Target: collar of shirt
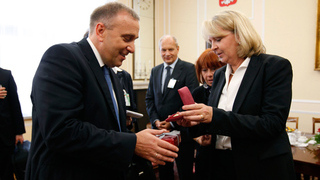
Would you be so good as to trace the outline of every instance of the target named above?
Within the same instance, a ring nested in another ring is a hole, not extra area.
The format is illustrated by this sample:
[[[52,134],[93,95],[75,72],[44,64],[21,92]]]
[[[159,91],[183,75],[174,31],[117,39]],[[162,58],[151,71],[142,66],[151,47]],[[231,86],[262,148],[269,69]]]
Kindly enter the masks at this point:
[[[247,57],[242,63],[239,67],[233,74],[234,75],[239,71],[244,71],[242,70],[247,68],[250,61],[250,57]],[[231,73],[232,72],[231,67],[228,63],[227,66],[227,68],[225,73],[226,77],[228,77],[227,81],[228,79],[229,81],[229,77]]]
[[[170,72],[171,75],[172,73],[174,68],[178,60],[178,58],[170,65],[168,65],[168,64],[164,62],[164,67],[162,73],[162,77],[161,90],[163,90],[164,86],[163,88],[165,80],[167,73],[166,67],[169,66],[171,67]]]
[[[220,94],[220,99],[218,107],[227,111],[231,111],[239,88],[245,73],[248,65],[250,61],[250,58],[246,58],[236,71],[234,73],[231,81],[229,83],[229,80],[231,72],[231,68],[229,64],[227,66],[226,73],[225,71],[225,76],[226,82],[221,95]]]
[[[114,66],[116,67],[111,68],[115,73],[116,75],[117,73],[122,71],[122,69],[119,69],[121,68]]]
[[[94,54],[97,59],[100,66],[100,67],[104,66],[104,64],[100,55],[98,51],[92,42],[89,37],[85,40],[87,40],[94,53]]]
[[[171,68],[171,72],[170,70],[171,74],[175,66],[178,61],[178,57],[171,65],[168,65],[168,64],[164,62],[164,71],[166,71],[165,67],[166,68],[168,66],[172,67]]]

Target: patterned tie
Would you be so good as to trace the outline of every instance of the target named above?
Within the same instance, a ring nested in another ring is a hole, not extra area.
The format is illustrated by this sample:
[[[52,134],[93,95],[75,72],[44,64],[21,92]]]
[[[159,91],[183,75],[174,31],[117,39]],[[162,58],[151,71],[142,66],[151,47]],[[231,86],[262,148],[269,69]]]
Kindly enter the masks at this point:
[[[107,83],[109,90],[109,91],[111,95],[113,104],[116,114],[118,124],[120,132],[121,132],[121,129],[119,117],[119,113],[116,101],[114,95],[112,86],[112,82],[110,76],[110,68],[108,68],[105,66],[103,66],[104,75],[107,82]]]
[[[168,83],[170,79],[171,72],[170,71],[171,67],[169,66],[166,67],[167,72],[164,84],[163,89],[163,93],[164,95],[166,88],[167,90]]]

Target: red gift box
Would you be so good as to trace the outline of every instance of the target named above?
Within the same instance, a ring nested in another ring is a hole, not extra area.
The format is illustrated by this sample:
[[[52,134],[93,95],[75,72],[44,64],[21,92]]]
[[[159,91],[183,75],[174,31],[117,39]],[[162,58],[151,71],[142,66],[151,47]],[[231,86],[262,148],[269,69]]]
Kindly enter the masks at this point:
[[[169,133],[163,133],[163,134],[159,136],[159,138],[172,144],[178,146],[180,142],[180,131],[173,131]]]
[[[196,103],[195,102],[191,93],[188,87],[187,86],[183,86],[185,87],[178,89],[178,92],[182,101],[184,105],[188,105]]]
[[[184,105],[188,105],[196,103],[195,102],[189,89],[187,86],[183,86],[185,87],[178,89],[178,92],[182,101]],[[176,121],[182,119],[182,116],[180,116],[176,113],[171,115],[164,121],[169,122]]]
[[[168,122],[176,121],[182,119],[182,116],[181,116],[176,113],[174,114],[169,116],[165,121]]]

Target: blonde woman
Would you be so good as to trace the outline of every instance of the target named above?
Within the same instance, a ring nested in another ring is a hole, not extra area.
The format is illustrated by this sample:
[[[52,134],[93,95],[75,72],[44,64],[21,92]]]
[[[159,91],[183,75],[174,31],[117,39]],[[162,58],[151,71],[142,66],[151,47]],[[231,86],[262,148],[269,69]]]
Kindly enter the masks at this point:
[[[194,126],[189,130],[195,135],[212,134],[212,142],[213,146],[212,155],[212,179],[221,179],[272,180],[279,179],[284,180],[295,179],[292,153],[285,127],[290,107],[292,95],[292,68],[290,62],[286,59],[278,56],[266,54],[265,48],[260,37],[253,27],[249,19],[241,13],[234,11],[225,11],[215,16],[212,20],[204,22],[203,29],[204,38],[211,43],[212,49],[218,56],[221,61],[228,64],[215,72],[211,92],[209,98],[208,105],[199,104],[184,106],[181,114],[185,118],[177,123],[188,127]]]

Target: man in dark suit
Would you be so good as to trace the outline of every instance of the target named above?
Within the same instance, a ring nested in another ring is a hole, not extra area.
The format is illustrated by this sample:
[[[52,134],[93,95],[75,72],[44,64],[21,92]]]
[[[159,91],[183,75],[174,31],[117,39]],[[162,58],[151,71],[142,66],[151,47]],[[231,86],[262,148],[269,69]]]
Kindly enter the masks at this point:
[[[12,180],[14,179],[13,175],[12,156],[13,155],[15,146],[18,142],[23,143],[24,139],[22,134],[25,133],[25,129],[24,122],[21,111],[20,103],[18,98],[17,89],[14,79],[11,73],[11,71],[0,68],[0,179]]]
[[[137,107],[136,103],[135,96],[133,88],[133,84],[131,76],[128,72],[118,67],[114,67],[113,70],[119,79],[122,86],[125,99],[126,110],[135,111],[137,111]],[[127,118],[127,127],[130,131],[134,126],[135,133],[139,131],[137,120],[136,118],[128,117]]]
[[[182,180],[192,178],[193,174],[192,174],[194,151],[194,142],[191,137],[189,137],[185,128],[179,126],[175,123],[171,123],[164,121],[168,116],[179,111],[183,104],[177,90],[187,85],[191,92],[195,88],[199,86],[196,75],[194,65],[178,58],[179,47],[175,37],[169,35],[165,35],[159,39],[159,46],[162,59],[165,62],[153,68],[151,72],[150,81],[146,96],[146,102],[147,110],[153,129],[165,129],[169,130],[176,129],[180,130],[181,134],[181,143],[179,146],[179,156],[177,160],[177,165],[180,179]],[[169,180],[174,178],[173,171],[173,163],[168,163],[164,166],[159,166],[159,173],[160,179]],[[166,81],[167,74],[169,79]]]
[[[177,155],[174,151],[178,151],[178,148],[162,140],[155,136],[165,131],[145,130],[135,134],[127,132],[125,107],[123,93],[119,80],[110,68],[116,66],[120,66],[128,54],[134,52],[134,40],[139,36],[139,17],[132,9],[120,3],[112,2],[95,9],[91,16],[89,37],[70,44],[60,44],[50,47],[43,56],[34,78],[31,96],[33,106],[32,119],[33,123],[32,136],[32,142],[27,166],[26,179],[30,180],[45,179],[85,179],[125,179],[127,168],[134,155],[140,156],[157,164],[163,164],[167,161],[172,162]]]

